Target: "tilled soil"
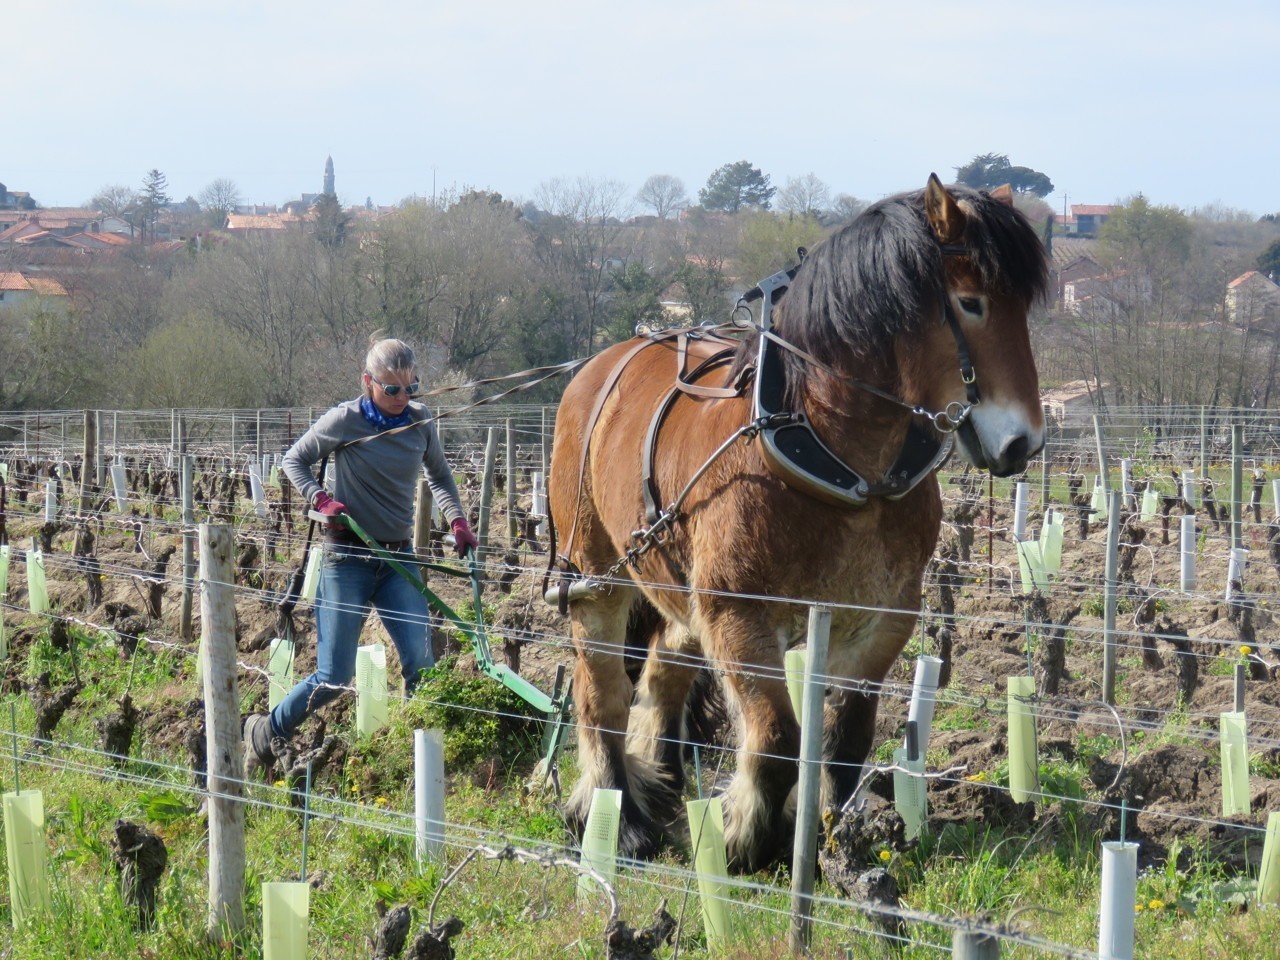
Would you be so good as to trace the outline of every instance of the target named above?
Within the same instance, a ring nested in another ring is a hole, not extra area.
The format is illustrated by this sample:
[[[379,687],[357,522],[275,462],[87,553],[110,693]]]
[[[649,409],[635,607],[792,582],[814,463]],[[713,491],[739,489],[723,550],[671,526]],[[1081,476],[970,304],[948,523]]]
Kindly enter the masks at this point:
[[[1178,544],[1164,545],[1160,518],[1145,523],[1128,516],[1122,541],[1131,547],[1121,603],[1116,713],[1102,703],[1101,603],[1106,525],[1093,523],[1082,541],[1074,518],[1068,517],[1062,573],[1038,603],[1021,594],[1008,507],[979,500],[970,562],[958,564],[944,585],[935,569],[926,594],[925,652],[934,652],[940,625],[953,633],[950,687],[940,695],[938,725],[929,744],[930,768],[958,770],[928,784],[933,824],[980,822],[1021,833],[1053,828],[1063,803],[1017,804],[993,784],[1007,744],[1004,710],[1006,678],[1032,670],[1041,691],[1037,708],[1042,763],[1082,764],[1084,790],[1108,805],[1082,807],[1089,822],[1118,838],[1121,801],[1126,806],[1125,835],[1142,842],[1142,859],[1159,863],[1174,849],[1204,844],[1231,866],[1241,867],[1262,849],[1239,825],[1259,827],[1280,798],[1280,783],[1255,771],[1280,771],[1280,633],[1270,605],[1280,594],[1268,523],[1245,525],[1247,603],[1224,601],[1227,532],[1205,523],[1199,565],[1200,593],[1189,597],[1178,591]],[[143,534],[109,516],[97,532],[93,551],[104,576],[93,608],[84,566],[71,560],[73,529],[64,526],[50,534],[49,589],[59,613],[118,631],[121,660],[175,648],[169,681],[137,712],[135,735],[159,748],[184,753],[194,767],[204,721],[195,676],[194,642],[178,638],[180,552],[168,561],[163,588],[149,582],[156,558],[176,538]],[[549,692],[559,667],[573,667],[567,619],[542,601],[542,554],[527,542],[490,566],[491,579],[502,583],[484,594],[494,610],[490,641],[494,655]],[[237,638],[241,663],[265,669],[268,643],[283,628],[275,602],[301,556],[301,530],[284,541],[269,539],[251,523],[240,529],[241,559]],[[1247,661],[1246,710],[1255,775],[1250,779],[1251,815],[1227,821],[1221,815],[1218,714],[1233,708],[1232,665]],[[6,619],[10,657],[0,668],[0,693],[21,693],[23,664],[43,625],[20,612],[27,602],[24,564],[15,560],[10,569]],[[314,622],[305,603],[294,614],[298,678],[314,668]],[[901,738],[907,707],[904,699],[883,697],[874,742]],[[239,677],[245,709],[265,709],[267,693],[261,674],[243,668]],[[454,606],[469,599],[469,584],[436,574],[429,584]],[[346,722],[353,700],[345,696],[319,713],[330,731]],[[15,545],[38,533],[35,523],[10,515],[8,533]],[[939,550],[957,556],[964,529],[945,527]],[[904,659],[888,679],[909,685],[912,667]],[[437,654],[450,653],[451,631],[435,630]],[[1055,625],[1069,622],[1055,656],[1049,641]],[[72,702],[68,710],[92,708],[97,716],[120,707]],[[505,534],[505,516],[496,511],[490,529]],[[385,636],[372,620],[363,643]],[[949,597],[954,603],[953,620],[943,619]],[[954,519],[957,494],[951,492],[948,513]]]

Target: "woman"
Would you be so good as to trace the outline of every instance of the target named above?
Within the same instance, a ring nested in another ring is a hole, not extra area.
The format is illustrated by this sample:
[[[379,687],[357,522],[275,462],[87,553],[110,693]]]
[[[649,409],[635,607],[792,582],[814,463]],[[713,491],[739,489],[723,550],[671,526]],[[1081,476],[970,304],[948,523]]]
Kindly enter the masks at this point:
[[[413,349],[398,339],[374,341],[367,354],[362,380],[363,396],[330,409],[284,454],[283,471],[305,501],[328,518],[344,512],[388,551],[411,553],[416,485],[424,464],[434,501],[452,528],[459,557],[478,545],[459,504],[459,495],[435,428],[424,405],[411,402],[420,388]],[[244,724],[246,772],[273,764],[272,738],[289,738],[309,713],[336,698],[353,677],[359,637],[370,608],[376,609],[398,652],[407,695],[434,661],[428,640],[427,605],[424,596],[388,564],[376,558],[343,524],[325,524],[325,542],[316,608],[317,671],[297,684],[270,714],[251,714]],[[321,487],[313,475],[312,466],[333,454],[328,476],[332,492]]]

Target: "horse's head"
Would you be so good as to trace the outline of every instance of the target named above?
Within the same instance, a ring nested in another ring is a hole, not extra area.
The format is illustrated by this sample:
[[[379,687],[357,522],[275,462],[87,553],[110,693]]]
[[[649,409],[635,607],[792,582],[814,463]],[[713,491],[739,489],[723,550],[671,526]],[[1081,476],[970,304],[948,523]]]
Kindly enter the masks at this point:
[[[973,404],[957,433],[960,450],[967,461],[1000,477],[1019,473],[1044,444],[1044,424],[1035,365],[1026,321],[1031,303],[1045,291],[1047,268],[1041,242],[1022,215],[1013,208],[1011,194],[1006,187],[989,194],[960,189],[949,190],[932,174],[923,196],[926,220],[942,252],[945,302],[938,307],[939,323],[927,325],[925,352],[935,373],[928,400],[935,410],[953,403]],[[938,369],[944,358],[950,356],[949,370]],[[964,371],[966,350],[970,369]]]

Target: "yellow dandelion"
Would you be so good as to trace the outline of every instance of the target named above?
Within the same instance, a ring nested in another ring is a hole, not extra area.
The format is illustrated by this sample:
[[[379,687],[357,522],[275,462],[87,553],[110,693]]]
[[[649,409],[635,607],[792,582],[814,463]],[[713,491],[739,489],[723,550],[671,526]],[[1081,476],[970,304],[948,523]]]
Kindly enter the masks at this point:
[[[287,786],[286,781],[282,779],[279,779],[274,782],[274,786],[278,788],[282,788]]]
[[[879,851],[879,857],[882,862],[887,862],[892,859],[892,855],[890,851],[886,849]]]
[[[1165,903],[1158,899],[1152,899],[1146,905],[1148,910],[1152,911],[1156,911],[1164,909]]]
[[[381,796],[376,797],[374,801],[375,805],[383,806],[388,804],[389,802],[388,798],[380,795]]]
[[[1144,909],[1144,905],[1141,903],[1137,903],[1135,906],[1135,913],[1141,913]]]
[[[1244,656],[1249,656],[1253,651],[1251,646],[1246,645],[1242,645],[1239,649],[1240,654]]]
[[[985,771],[982,771],[965,777],[964,780],[968,782],[981,783],[987,782],[988,776]]]

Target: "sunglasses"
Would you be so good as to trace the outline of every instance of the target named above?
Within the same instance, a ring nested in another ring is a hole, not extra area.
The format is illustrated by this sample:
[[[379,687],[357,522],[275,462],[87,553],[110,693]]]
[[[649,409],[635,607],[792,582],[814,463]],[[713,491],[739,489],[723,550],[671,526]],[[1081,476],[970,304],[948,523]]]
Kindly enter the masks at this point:
[[[407,387],[397,384],[383,384],[369,373],[370,380],[382,389],[386,396],[391,397],[395,397],[399,395],[402,390],[407,390],[407,396],[411,399],[418,395],[420,388],[420,381],[415,379]]]

